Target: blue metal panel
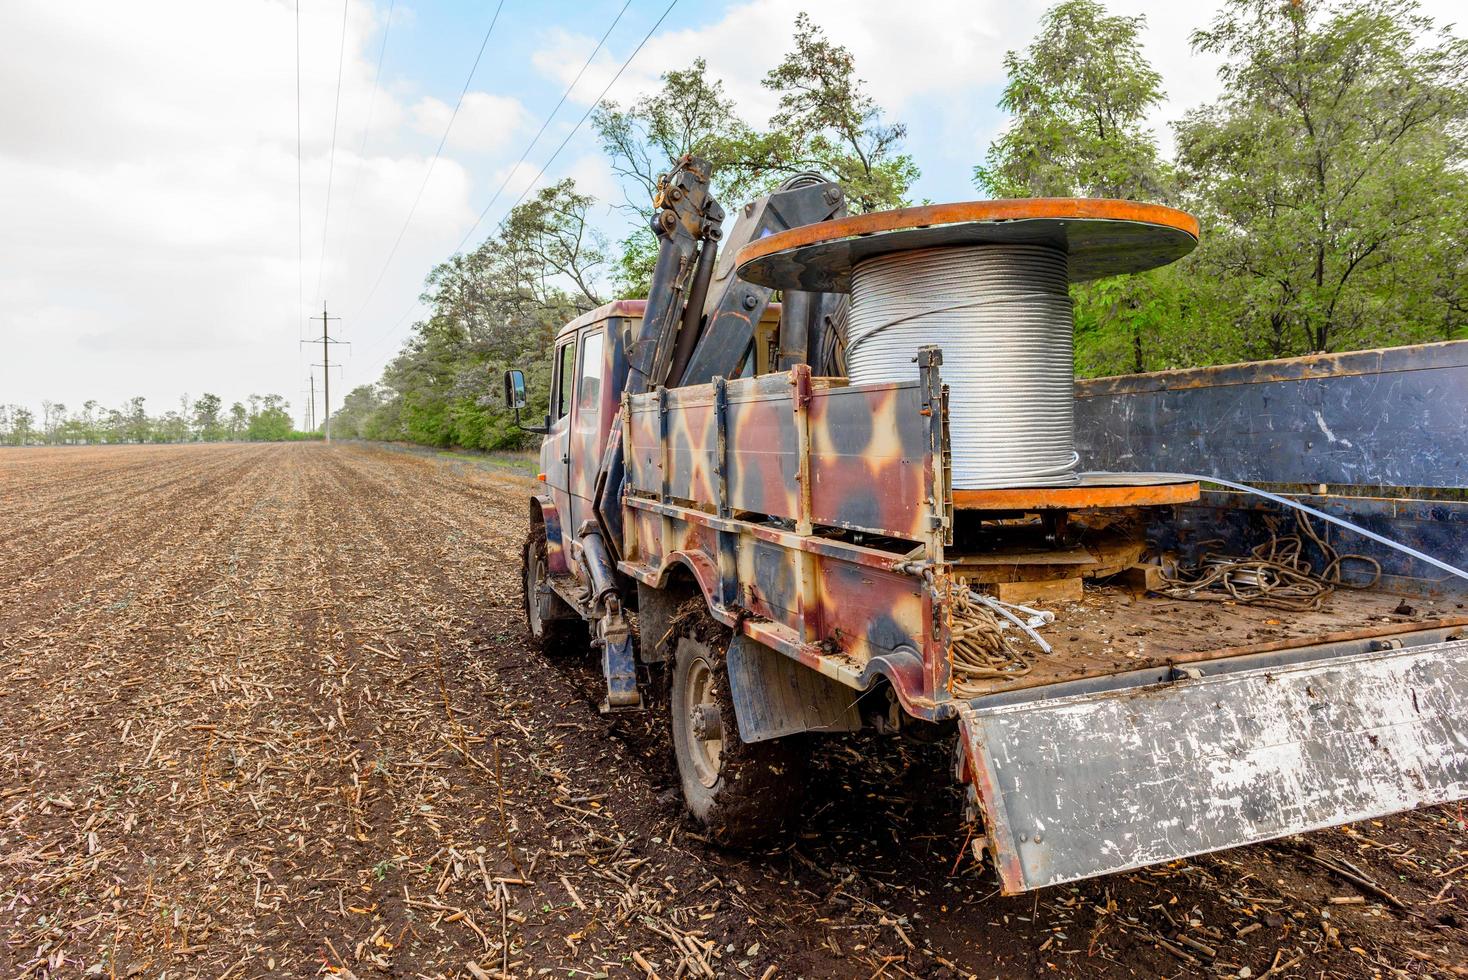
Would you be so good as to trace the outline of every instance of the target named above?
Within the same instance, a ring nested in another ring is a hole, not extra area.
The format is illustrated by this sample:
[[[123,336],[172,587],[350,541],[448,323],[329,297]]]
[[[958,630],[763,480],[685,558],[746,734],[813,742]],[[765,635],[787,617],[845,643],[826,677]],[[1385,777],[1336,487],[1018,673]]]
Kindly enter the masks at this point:
[[[1191,563],[1203,552],[1238,555],[1269,539],[1268,517],[1279,518],[1280,533],[1293,534],[1296,517],[1270,501],[1231,491],[1205,491],[1198,502],[1158,514],[1148,526],[1148,540],[1158,548],[1176,551]],[[1300,502],[1349,521],[1429,555],[1460,564],[1468,557],[1468,502],[1325,495],[1299,496]],[[1349,531],[1316,520],[1315,529],[1337,552],[1366,555],[1381,564],[1380,588],[1396,594],[1456,598],[1468,595],[1468,583],[1407,555]],[[1347,562],[1341,571],[1348,584],[1367,584],[1373,569],[1366,563]],[[1308,541],[1303,552],[1314,568],[1323,568],[1326,561]]]
[[[1083,470],[1194,472],[1248,482],[1451,488],[1468,486],[1468,341],[1464,341],[1081,381],[1077,384],[1076,429]]]

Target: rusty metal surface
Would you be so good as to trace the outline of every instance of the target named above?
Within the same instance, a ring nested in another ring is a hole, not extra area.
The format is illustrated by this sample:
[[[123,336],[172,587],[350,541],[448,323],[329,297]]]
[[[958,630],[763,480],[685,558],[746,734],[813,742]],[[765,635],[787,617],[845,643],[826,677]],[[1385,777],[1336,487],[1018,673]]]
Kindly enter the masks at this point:
[[[791,521],[800,519],[805,505],[811,523],[919,541],[927,535],[929,435],[918,383],[853,387],[812,382],[807,409],[809,478],[802,484],[802,432],[793,406],[792,374],[779,374],[727,382],[728,508]],[[653,394],[631,398],[627,438],[627,486],[633,495],[654,495],[666,492],[669,497],[706,509],[718,502],[719,447],[714,385],[666,389],[666,420]],[[666,422],[666,442],[659,428]]]
[[[1157,267],[1178,259],[1196,247],[1199,222],[1185,212],[1159,205],[1100,199],[1041,198],[953,203],[869,213],[796,228],[753,242],[739,251],[736,260],[741,278],[772,287],[821,291],[849,291],[851,266],[863,259],[896,251],[947,246],[1004,243],[1047,244],[1069,252],[1071,281],[1082,281]]]
[[[1077,384],[1076,438],[1082,466],[1094,470],[1167,470],[1214,475],[1245,482],[1451,488],[1468,487],[1468,341],[1083,381]]]
[[[925,366],[915,382],[854,387],[837,380],[813,378],[806,364],[786,373],[627,396],[621,413],[627,460],[622,572],[655,587],[679,564],[692,571],[716,616],[743,634],[849,687],[864,689],[878,674],[888,677],[905,709],[920,717],[938,717],[946,679],[943,546],[946,530],[945,425],[937,363]],[[861,542],[875,534],[875,548]]]
[[[959,710],[965,772],[976,791],[1004,891],[1013,893],[1468,797],[1468,639],[1417,647],[1268,667],[1149,686]]]
[[[1017,510],[1030,511],[1050,509],[1076,510],[1181,504],[1196,501],[1199,497],[1199,484],[1186,482],[1142,484],[1106,484],[1086,482],[1081,485],[1069,487],[1025,488],[953,491],[953,506],[961,510]]]
[[[832,732],[858,731],[862,726],[853,692],[846,686],[836,683],[742,634],[732,641],[726,658],[731,696],[737,717],[739,738],[748,743],[809,731]]]
[[[557,334],[558,339],[585,326],[615,317],[629,317],[639,319],[643,316],[647,303],[645,299],[621,299],[606,303],[577,317],[560,328]]]

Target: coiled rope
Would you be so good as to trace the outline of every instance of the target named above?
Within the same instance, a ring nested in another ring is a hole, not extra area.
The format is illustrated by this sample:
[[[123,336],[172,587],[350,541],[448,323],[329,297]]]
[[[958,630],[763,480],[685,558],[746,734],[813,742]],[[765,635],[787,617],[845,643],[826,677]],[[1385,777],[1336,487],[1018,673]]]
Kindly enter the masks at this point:
[[[921,345],[938,344],[944,352],[943,376],[948,382],[953,487],[960,489],[1075,485],[1078,481],[1074,443],[1073,318],[1066,253],[1044,245],[1000,244],[926,249],[894,253],[865,260],[854,266],[846,349],[849,378],[857,384],[911,380],[913,359]]]
[[[1271,539],[1253,548],[1247,558],[1206,553],[1196,567],[1163,574],[1165,584],[1157,593],[1174,599],[1234,602],[1243,605],[1260,605],[1290,611],[1318,611],[1336,587],[1368,589],[1375,585],[1382,573],[1379,561],[1367,555],[1339,552],[1320,535],[1304,512],[1296,512],[1299,534],[1279,535],[1279,519],[1266,517]],[[1343,581],[1342,566],[1350,561],[1371,567],[1372,579],[1358,585]],[[1303,555],[1305,540],[1312,542],[1323,556],[1325,566],[1317,573]]]

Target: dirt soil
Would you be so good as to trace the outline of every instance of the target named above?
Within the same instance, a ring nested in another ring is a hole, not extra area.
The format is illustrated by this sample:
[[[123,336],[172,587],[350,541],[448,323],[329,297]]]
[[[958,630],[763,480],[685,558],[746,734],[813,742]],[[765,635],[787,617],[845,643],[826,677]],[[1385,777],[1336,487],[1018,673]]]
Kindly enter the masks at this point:
[[[1020,977],[1024,976],[1449,977],[1468,975],[1468,825],[1460,807],[1433,809],[1014,898],[999,897],[991,870],[967,857],[945,746],[868,736],[809,742],[818,761],[794,840],[767,852],[737,855],[710,847],[682,815],[659,711],[602,718],[595,658],[549,662],[526,651],[517,580],[528,480],[429,455],[357,446],[219,446],[0,450],[0,977],[643,977]]]

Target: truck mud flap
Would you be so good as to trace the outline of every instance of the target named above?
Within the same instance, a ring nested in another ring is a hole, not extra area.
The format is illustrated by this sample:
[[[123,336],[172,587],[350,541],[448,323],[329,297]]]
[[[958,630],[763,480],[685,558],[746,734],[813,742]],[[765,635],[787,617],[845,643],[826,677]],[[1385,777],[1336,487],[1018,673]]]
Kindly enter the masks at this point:
[[[961,771],[982,822],[987,844],[1006,893],[1015,893],[1468,797],[1468,642],[1460,631],[1448,639],[1417,646],[1240,668],[1209,666],[1207,675],[1191,668],[1177,681],[1050,697],[1040,688],[1027,700],[967,703],[959,708]]]

